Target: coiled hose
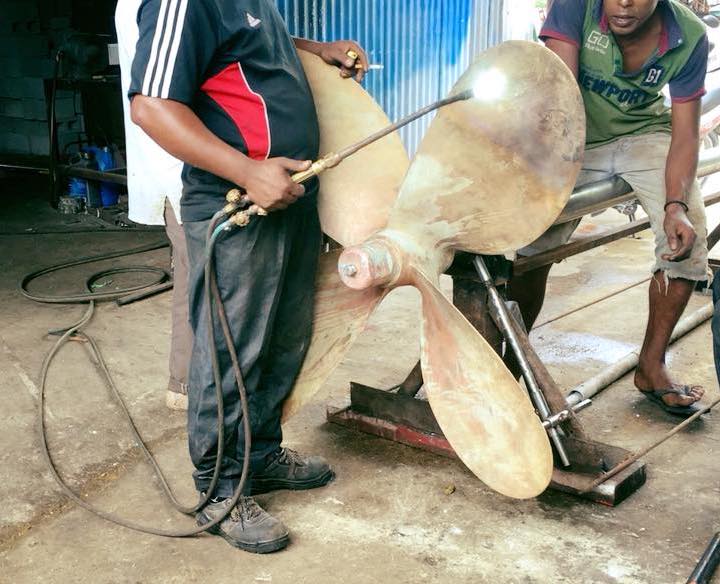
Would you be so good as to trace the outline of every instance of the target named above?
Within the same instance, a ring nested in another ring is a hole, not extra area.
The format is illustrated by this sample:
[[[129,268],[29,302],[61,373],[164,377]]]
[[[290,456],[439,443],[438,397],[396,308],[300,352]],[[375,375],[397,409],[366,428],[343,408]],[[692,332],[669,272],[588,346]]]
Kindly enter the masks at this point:
[[[215,246],[220,236],[232,228],[228,221],[220,222],[228,215],[224,210],[212,217],[207,236],[204,283],[206,307],[209,321],[209,341],[216,391],[218,422],[218,446],[215,467],[210,486],[195,506],[184,506],[178,501],[162,471],[144,442],[114,381],[96,341],[83,330],[92,319],[97,302],[116,300],[121,305],[123,298],[150,290],[158,291],[169,288],[167,281],[170,277],[166,270],[149,266],[134,266],[115,268],[93,274],[86,281],[87,293],[61,296],[33,294],[28,289],[31,282],[42,276],[79,265],[133,255],[168,247],[165,241],[128,250],[78,259],[35,271],[23,277],[19,286],[22,295],[35,302],[57,304],[88,304],[87,309],[79,320],[68,326],[50,330],[49,334],[59,337],[44,359],[40,372],[39,427],[43,456],[55,481],[66,496],[81,507],[110,522],[139,532],[173,538],[194,536],[209,530],[224,521],[240,498],[248,475],[251,443],[247,396],[227,317],[217,284],[214,257]],[[240,480],[225,514],[204,525],[184,530],[165,530],[132,522],[91,505],[72,490],[59,474],[48,445],[45,415],[45,399],[48,373],[54,359],[65,344],[72,340],[85,342],[90,347],[92,356],[102,372],[108,386],[124,413],[138,446],[153,469],[166,495],[177,510],[185,515],[194,515],[206,505],[212,496],[219,479],[224,447],[223,399],[220,368],[214,333],[216,321],[215,309],[229,354],[240,397],[245,441],[243,464]],[[151,283],[134,286],[111,292],[93,293],[93,284],[101,278],[120,273],[151,273],[157,276]]]

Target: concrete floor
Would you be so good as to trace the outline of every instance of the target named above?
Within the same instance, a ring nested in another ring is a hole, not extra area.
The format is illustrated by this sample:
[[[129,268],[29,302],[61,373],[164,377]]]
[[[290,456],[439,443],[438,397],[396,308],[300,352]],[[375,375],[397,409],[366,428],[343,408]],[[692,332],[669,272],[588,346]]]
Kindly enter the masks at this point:
[[[402,379],[417,357],[418,296],[412,288],[394,292],[373,317],[369,327],[328,382],[325,393],[286,426],[287,445],[327,456],[335,465],[338,479],[326,488],[304,493],[279,492],[259,499],[291,528],[292,544],[284,553],[261,557],[237,551],[215,536],[176,540],[138,534],[103,521],[67,502],[54,484],[41,457],[37,427],[38,370],[52,342],[45,330],[74,320],[82,308],[33,304],[15,290],[22,273],[71,258],[162,240],[162,233],[82,233],[85,223],[63,226],[77,233],[22,235],[29,230],[56,230],[63,219],[48,209],[42,198],[42,183],[24,178],[0,179],[2,256],[0,260],[0,390],[5,416],[0,431],[0,583],[336,583],[471,583],[503,581],[513,583],[684,583],[711,535],[718,530],[720,413],[708,417],[648,456],[648,484],[617,508],[609,509],[552,491],[526,502],[507,499],[486,488],[458,462],[326,424],[325,409],[347,403],[349,380],[386,387]],[[86,498],[106,510],[165,529],[193,525],[165,502],[146,464],[139,461],[126,425],[81,345],[72,343],[58,357],[49,378],[48,415],[50,446],[64,476]],[[117,383],[139,427],[184,502],[194,502],[182,413],[169,412],[164,405],[169,322],[169,294],[123,308],[102,304],[88,330],[100,343]],[[537,329],[532,340],[562,387],[572,387],[636,347],[641,340],[646,316],[645,284]],[[642,279],[650,268],[652,244],[646,232],[640,239],[626,239],[555,266],[541,323]],[[594,438],[634,450],[664,434],[676,421],[639,398],[628,375],[601,394],[581,418]],[[705,324],[673,347],[668,358],[678,379],[706,385],[709,401],[719,393],[712,366],[710,326]],[[92,265],[49,278],[41,284],[55,292],[77,290],[82,276],[100,268]],[[166,249],[122,261],[167,266]],[[585,224],[585,229],[622,223],[626,219],[611,211]],[[694,296],[689,311],[709,302],[708,297]]]

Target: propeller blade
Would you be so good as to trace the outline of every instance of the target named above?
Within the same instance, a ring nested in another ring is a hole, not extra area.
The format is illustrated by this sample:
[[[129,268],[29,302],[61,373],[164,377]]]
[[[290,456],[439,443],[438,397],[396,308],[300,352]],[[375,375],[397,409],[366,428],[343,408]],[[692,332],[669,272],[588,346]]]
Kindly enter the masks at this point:
[[[347,351],[364,328],[371,313],[387,292],[377,287],[361,291],[353,290],[343,285],[337,271],[337,264],[341,249],[321,255],[317,276],[313,333],[308,352],[291,394],[284,403],[282,420],[286,421],[312,399],[344,357]]]
[[[319,211],[323,231],[333,239],[345,246],[360,243],[375,232],[385,227],[390,212],[409,165],[409,159],[397,131],[358,152],[334,169],[324,172],[320,177]],[[356,81],[341,78],[338,69],[323,62],[319,57],[303,51],[298,51],[311,87],[319,118],[321,138],[320,148],[321,154],[338,151],[389,125],[390,121],[380,107]]]
[[[461,460],[486,485],[506,496],[521,499],[532,498],[543,492],[550,483],[553,467],[553,457],[548,437],[528,397],[509,372],[499,357],[482,337],[432,282],[417,270],[415,284],[422,294],[423,320],[421,343],[421,361],[427,396],[433,412],[445,436]]]
[[[483,254],[499,254],[513,251],[533,241],[551,225],[563,209],[573,189],[581,164],[585,138],[585,115],[577,82],[562,61],[548,49],[530,42],[510,41],[483,52],[453,88],[452,95],[474,88],[477,97],[442,107],[432,123],[412,163],[389,221],[389,228],[412,231],[422,226],[429,238],[443,246]]]

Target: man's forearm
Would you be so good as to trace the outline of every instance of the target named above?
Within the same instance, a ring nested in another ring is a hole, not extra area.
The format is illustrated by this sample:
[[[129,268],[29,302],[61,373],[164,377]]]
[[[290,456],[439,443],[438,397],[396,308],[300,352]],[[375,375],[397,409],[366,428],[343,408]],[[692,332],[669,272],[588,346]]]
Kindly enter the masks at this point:
[[[699,153],[699,142],[688,139],[677,141],[674,137],[667,158],[665,177],[666,181],[666,201],[677,200],[687,202],[696,177]]]
[[[306,51],[319,56],[320,52],[322,43],[306,39],[301,38],[293,37],[293,40],[296,47],[298,49]]]
[[[137,95],[133,98],[131,109],[133,121],[141,127],[147,134],[165,150],[182,161],[223,178],[236,185],[244,186],[248,167],[252,162],[247,157],[218,138],[206,127],[190,108],[180,102]]]
[[[672,111],[672,138],[670,147],[667,157],[665,177],[666,181],[666,201],[674,200],[687,201],[696,177],[699,153],[699,143],[700,99],[689,102],[673,102]]]

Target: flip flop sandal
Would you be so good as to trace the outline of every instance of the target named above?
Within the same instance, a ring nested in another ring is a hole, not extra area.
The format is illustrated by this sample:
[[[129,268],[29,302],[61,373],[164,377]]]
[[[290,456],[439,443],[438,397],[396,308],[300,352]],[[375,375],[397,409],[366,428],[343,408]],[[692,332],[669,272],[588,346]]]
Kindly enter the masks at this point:
[[[677,416],[687,418],[701,410],[701,407],[695,403],[685,406],[675,406],[667,404],[663,401],[662,397],[669,394],[673,394],[681,396],[688,396],[692,386],[686,385],[679,385],[673,384],[670,388],[645,391],[640,391],[648,400],[659,406],[667,413]]]

